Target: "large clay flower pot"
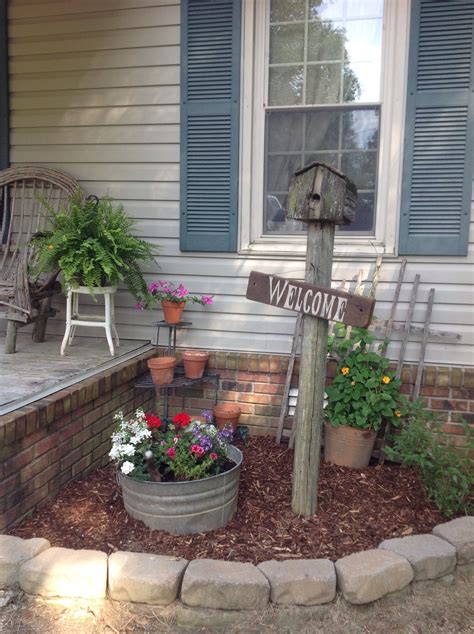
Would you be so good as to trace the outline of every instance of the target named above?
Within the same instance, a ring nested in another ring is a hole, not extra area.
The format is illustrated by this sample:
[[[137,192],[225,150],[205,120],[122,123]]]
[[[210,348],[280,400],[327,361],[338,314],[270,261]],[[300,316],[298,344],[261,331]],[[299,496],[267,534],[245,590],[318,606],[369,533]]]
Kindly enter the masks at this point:
[[[209,353],[204,351],[192,350],[182,352],[185,375],[186,378],[193,379],[198,379],[202,378],[207,361],[209,357]]]
[[[236,431],[241,412],[241,409],[238,405],[229,403],[220,403],[214,407],[213,413],[216,425],[221,429],[225,426],[226,423],[230,423],[232,426],[232,430]]]
[[[223,527],[231,520],[237,508],[239,483],[242,460],[242,453],[235,446],[229,446],[228,457],[236,464],[231,469],[218,475],[197,480],[178,482],[156,482],[139,480],[118,472],[119,481],[122,487],[124,506],[128,513],[133,517],[144,522],[149,528],[180,534],[203,532]]]
[[[325,461],[338,465],[356,468],[363,468],[368,466],[373,449],[377,433],[376,431],[359,429],[344,425],[333,427],[331,424],[325,423],[325,438],[324,453]]]
[[[185,301],[179,302],[175,302],[166,300],[162,300],[161,305],[163,310],[164,316],[165,321],[169,324],[177,324],[181,322],[181,317],[186,303]]]
[[[173,382],[175,367],[177,361],[175,357],[163,356],[161,357],[156,357],[148,359],[147,363],[154,383],[158,385],[168,384]]]

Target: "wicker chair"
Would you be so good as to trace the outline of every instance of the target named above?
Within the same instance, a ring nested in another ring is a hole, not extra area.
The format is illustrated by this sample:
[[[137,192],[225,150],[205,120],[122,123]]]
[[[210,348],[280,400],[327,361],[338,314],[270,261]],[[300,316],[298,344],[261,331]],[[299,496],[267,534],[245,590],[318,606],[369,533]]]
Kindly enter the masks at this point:
[[[61,171],[40,166],[22,166],[8,168],[0,172],[0,318],[7,318],[7,331],[5,345],[5,353],[15,353],[17,329],[34,322],[33,341],[38,342],[44,341],[48,317],[56,313],[51,307],[51,301],[54,294],[60,292],[60,285],[57,279],[58,271],[46,276],[33,276],[29,266],[34,256],[34,248],[30,243],[31,238],[36,232],[44,230],[47,224],[46,212],[39,199],[43,198],[56,209],[65,204],[79,185],[72,177]]]

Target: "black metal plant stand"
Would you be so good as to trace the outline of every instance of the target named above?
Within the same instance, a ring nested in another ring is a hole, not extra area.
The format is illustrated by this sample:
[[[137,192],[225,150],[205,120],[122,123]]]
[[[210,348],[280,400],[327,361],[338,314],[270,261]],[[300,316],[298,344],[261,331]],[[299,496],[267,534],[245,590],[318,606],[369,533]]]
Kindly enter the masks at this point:
[[[157,404],[159,400],[159,395],[163,393],[163,418],[166,423],[170,422],[169,417],[169,397],[171,392],[178,388],[184,388],[192,386],[196,386],[206,382],[213,383],[214,389],[214,405],[217,404],[219,377],[219,373],[205,371],[201,379],[190,379],[184,376],[184,368],[180,366],[176,367],[174,379],[172,383],[164,384],[158,386],[154,384],[150,372],[143,376],[140,381],[135,384],[135,388],[148,389],[155,389]],[[177,330],[184,329],[192,325],[192,322],[180,322],[177,324],[169,324],[163,320],[152,324],[157,327],[156,346],[159,347],[160,330],[165,327],[168,331],[166,354],[171,356],[175,354],[176,348]],[[183,390],[182,397],[182,409],[185,410],[185,403],[186,395]]]

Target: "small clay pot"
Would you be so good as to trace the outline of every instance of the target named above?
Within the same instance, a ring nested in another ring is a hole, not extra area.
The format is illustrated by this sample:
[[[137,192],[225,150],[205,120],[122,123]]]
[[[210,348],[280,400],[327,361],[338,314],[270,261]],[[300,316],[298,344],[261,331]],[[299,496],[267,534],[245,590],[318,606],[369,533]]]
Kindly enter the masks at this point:
[[[204,351],[192,350],[182,352],[183,365],[184,364],[185,377],[191,379],[198,379],[202,378],[207,361],[209,357],[209,353]]]
[[[166,300],[162,300],[161,303],[166,323],[171,324],[177,324],[181,322],[181,318],[186,302],[186,301],[179,302],[175,302]]]
[[[147,362],[154,384],[159,385],[168,384],[173,382],[175,368],[177,360],[175,357],[165,356],[149,358]]]
[[[338,465],[356,468],[363,468],[368,466],[373,449],[377,433],[376,431],[353,428],[353,427],[342,425],[335,427],[325,422],[325,436],[324,455],[325,461]]]
[[[241,409],[238,405],[230,403],[220,403],[214,407],[213,411],[215,423],[219,429],[222,429],[226,423],[230,423],[234,432],[237,428],[238,423],[241,413]]]

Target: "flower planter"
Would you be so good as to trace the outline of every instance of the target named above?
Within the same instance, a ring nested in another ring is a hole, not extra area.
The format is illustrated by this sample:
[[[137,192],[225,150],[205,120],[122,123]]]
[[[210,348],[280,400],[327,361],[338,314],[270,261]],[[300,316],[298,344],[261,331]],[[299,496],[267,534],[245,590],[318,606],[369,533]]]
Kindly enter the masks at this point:
[[[154,383],[158,385],[168,384],[173,382],[176,363],[177,361],[175,357],[161,356],[163,357],[156,357],[148,359],[147,363]]]
[[[220,429],[224,427],[226,423],[230,423],[234,432],[237,428],[238,422],[241,414],[241,410],[239,406],[234,404],[228,403],[220,403],[214,407],[213,413],[215,421],[216,426]]]
[[[325,438],[324,453],[325,461],[338,465],[356,468],[363,468],[368,466],[377,434],[377,431],[358,429],[343,425],[334,428],[331,424],[325,423]]]
[[[240,473],[243,455],[240,450],[231,445],[227,455],[236,465],[224,473],[204,479],[181,482],[156,482],[139,480],[118,472],[119,480],[122,487],[124,506],[128,513],[133,517],[144,522],[149,528],[177,534],[183,534],[205,532],[226,526],[233,516],[237,507]]]
[[[202,378],[207,361],[209,357],[209,353],[208,352],[193,350],[184,351],[182,355],[185,374],[186,378],[193,379],[198,379]]]
[[[186,302],[186,301],[179,302],[175,302],[166,300],[162,300],[161,303],[164,315],[164,320],[169,324],[177,324],[181,322],[181,318]]]

